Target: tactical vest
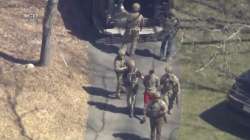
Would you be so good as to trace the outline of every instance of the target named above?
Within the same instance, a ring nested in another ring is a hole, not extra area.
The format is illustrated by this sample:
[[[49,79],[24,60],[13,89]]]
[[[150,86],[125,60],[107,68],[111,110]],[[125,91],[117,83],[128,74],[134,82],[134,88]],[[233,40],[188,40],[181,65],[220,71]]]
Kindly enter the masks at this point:
[[[171,36],[169,37],[174,37],[176,34],[178,30],[178,23],[175,24],[173,20],[175,19],[166,19],[163,24],[163,29],[165,34]]]
[[[130,72],[128,73],[127,77],[128,81],[128,85],[131,87],[133,87],[138,84],[138,79],[139,81],[138,74],[138,69],[136,68],[134,69]]]
[[[178,92],[177,89],[178,91],[177,87],[178,89],[178,83],[179,83],[177,79],[175,77],[175,75],[174,75],[170,73],[171,74],[167,74],[163,75],[160,81],[160,83],[162,87],[161,91],[162,91],[163,94],[168,94],[166,93],[170,94],[173,94]]]
[[[152,101],[147,108],[147,114],[146,115],[151,118],[154,118],[161,117],[160,114],[162,110],[163,108],[164,110],[163,104],[161,104],[161,100],[155,100],[157,101]]]
[[[118,69],[126,66],[126,60],[124,59],[119,59],[119,57],[116,57],[114,61],[114,66],[115,64],[114,68],[115,66],[115,72],[119,72],[121,71],[117,70]]]
[[[169,74],[165,74],[162,78],[161,81],[161,85],[162,85],[164,90],[170,90],[173,86],[173,80],[172,80],[170,75]]]
[[[140,13],[139,15],[135,17],[131,15],[132,16],[128,18],[127,21],[126,25],[126,29],[131,31],[132,33],[133,31],[134,30],[139,31],[140,29],[141,24],[143,19],[143,17]]]

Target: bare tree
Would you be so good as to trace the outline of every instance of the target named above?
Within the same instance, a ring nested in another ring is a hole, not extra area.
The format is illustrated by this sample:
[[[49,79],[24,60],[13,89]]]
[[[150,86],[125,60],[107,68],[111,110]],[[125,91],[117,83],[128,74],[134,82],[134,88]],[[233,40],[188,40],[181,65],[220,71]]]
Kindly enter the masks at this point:
[[[41,49],[39,65],[41,66],[45,66],[49,65],[49,63],[51,59],[52,53],[52,49],[53,51],[51,44],[51,32],[53,25],[53,21],[57,10],[57,6],[58,0],[48,0],[47,3],[47,5],[45,11],[43,23],[43,30],[42,41],[42,45]]]

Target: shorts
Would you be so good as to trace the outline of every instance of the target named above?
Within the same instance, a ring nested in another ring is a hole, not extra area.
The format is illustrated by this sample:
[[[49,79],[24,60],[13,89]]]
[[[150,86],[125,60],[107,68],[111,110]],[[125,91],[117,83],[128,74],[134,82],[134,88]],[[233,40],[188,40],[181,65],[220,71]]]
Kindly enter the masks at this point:
[[[151,100],[152,102],[153,98],[151,94],[152,93],[150,93],[146,91],[144,93],[144,106],[147,106],[150,102]]]

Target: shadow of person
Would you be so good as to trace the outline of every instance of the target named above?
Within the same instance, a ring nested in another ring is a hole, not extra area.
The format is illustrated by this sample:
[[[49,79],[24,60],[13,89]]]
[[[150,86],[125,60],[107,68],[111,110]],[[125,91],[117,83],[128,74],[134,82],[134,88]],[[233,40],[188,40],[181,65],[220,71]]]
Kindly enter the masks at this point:
[[[135,134],[127,133],[114,133],[113,136],[114,137],[117,139],[126,140],[150,140],[147,138],[143,138]]]
[[[101,88],[95,87],[89,86],[91,87],[83,86],[83,89],[89,93],[89,94],[93,96],[97,96],[111,99],[115,99],[115,97],[111,95],[115,95],[112,93],[114,92],[108,91],[106,90]]]
[[[115,113],[127,114],[127,112],[128,112],[126,107],[118,107],[114,105],[100,102],[89,101],[88,104],[92,106],[96,106],[95,107],[101,110],[110,112]]]
[[[201,118],[208,123],[221,130],[231,134],[238,137],[242,139],[246,139],[246,140],[250,139],[250,128],[245,127],[238,122],[242,120],[237,120],[237,119],[236,115],[240,115],[235,112],[232,112],[228,106],[226,101],[223,102],[222,102],[200,114],[200,118]]]
[[[106,103],[101,102],[89,101],[88,104],[92,106],[96,106],[95,107],[101,110],[110,112],[115,113],[126,114],[127,116],[128,112],[128,108],[126,107],[118,107],[114,105]],[[143,115],[143,109],[136,107],[135,110],[135,114],[138,115]]]
[[[139,55],[140,56],[147,57],[151,57],[158,60],[160,59],[160,57],[153,53],[148,49],[136,49],[135,54]]]
[[[0,52],[0,58],[2,58],[10,62],[18,64],[31,64],[29,63],[33,64],[37,64],[38,62],[39,61],[29,60],[28,60],[17,58],[8,54],[1,51]]]
[[[96,46],[94,47],[106,53],[111,53],[109,54],[113,53],[117,54],[119,49],[117,46],[111,45],[107,45],[104,43],[95,43],[92,45]]]

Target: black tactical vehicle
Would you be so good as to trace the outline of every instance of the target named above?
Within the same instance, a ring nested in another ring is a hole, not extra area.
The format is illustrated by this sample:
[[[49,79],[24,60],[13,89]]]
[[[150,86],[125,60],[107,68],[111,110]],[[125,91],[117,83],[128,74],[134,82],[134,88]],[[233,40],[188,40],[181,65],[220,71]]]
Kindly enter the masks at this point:
[[[148,29],[143,31],[145,32],[149,32],[145,34],[147,34],[154,33],[152,29],[153,28],[157,26],[160,26],[159,21],[162,17],[167,16],[171,7],[173,6],[172,1],[173,0],[92,0],[92,20],[96,28],[97,28],[100,33],[105,33],[110,32],[108,33],[114,34],[118,33],[118,29],[116,28],[122,28],[124,22],[126,18],[126,11],[131,11],[131,7],[134,2],[137,2],[141,4],[141,13],[142,13],[144,17],[146,22],[145,25]],[[112,29],[117,29],[115,30],[110,30]]]
[[[234,109],[237,113],[238,116],[242,118],[239,119],[245,124],[250,123],[250,70],[240,75],[236,80],[236,81],[232,87],[228,95],[228,98],[229,106]],[[248,124],[249,125],[250,127],[250,124]]]

